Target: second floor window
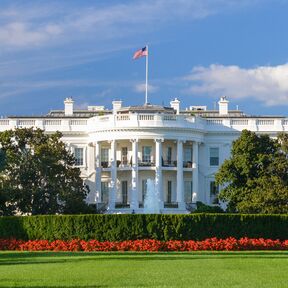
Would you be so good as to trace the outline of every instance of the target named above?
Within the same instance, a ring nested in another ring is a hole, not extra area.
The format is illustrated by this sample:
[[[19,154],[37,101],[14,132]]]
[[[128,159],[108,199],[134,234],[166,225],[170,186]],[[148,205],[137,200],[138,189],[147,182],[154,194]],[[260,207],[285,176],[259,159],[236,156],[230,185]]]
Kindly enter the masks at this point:
[[[85,149],[81,148],[75,148],[74,151],[75,161],[75,165],[78,166],[82,166],[84,165],[83,150]]]
[[[126,147],[122,147],[122,152],[121,150],[122,154],[122,163],[123,165],[127,165],[128,163],[128,148]]]
[[[219,148],[217,147],[211,147],[210,150],[210,166],[218,166],[219,164]]]
[[[143,146],[142,151],[142,162],[146,162],[149,163],[151,162],[151,158],[152,148],[151,146]]]
[[[167,160],[168,164],[171,164],[172,160],[172,147],[167,147]]]

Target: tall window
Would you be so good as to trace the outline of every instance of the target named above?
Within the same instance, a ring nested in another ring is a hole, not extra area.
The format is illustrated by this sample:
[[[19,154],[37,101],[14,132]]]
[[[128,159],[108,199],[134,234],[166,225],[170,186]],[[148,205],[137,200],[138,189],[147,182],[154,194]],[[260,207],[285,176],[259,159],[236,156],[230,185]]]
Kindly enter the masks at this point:
[[[101,202],[104,203],[108,203],[109,197],[109,183],[107,182],[101,182]]]
[[[167,203],[171,203],[172,201],[172,181],[168,181],[167,185],[168,183],[167,190]]]
[[[150,146],[143,146],[142,149],[142,162],[152,163],[151,162],[152,147]]]
[[[103,168],[107,168],[108,167],[109,159],[109,149],[107,148],[101,148],[101,165]]]
[[[75,165],[78,166],[83,166],[84,162],[83,153],[84,155],[83,150],[85,149],[81,148],[75,148],[74,151],[75,161]]]
[[[192,146],[184,146],[184,156],[183,154],[184,167],[186,167],[191,168],[192,166]]]
[[[210,193],[211,203],[214,204],[218,204],[219,202],[218,198],[219,190],[219,186],[215,184],[217,183],[214,181],[210,181]]]
[[[127,204],[128,202],[128,182],[126,181],[122,181],[121,184],[122,188],[121,186],[122,190],[122,204]]]
[[[144,204],[144,200],[146,196],[147,192],[147,179],[143,179],[145,180],[142,180],[142,201]]]
[[[122,159],[122,163],[123,165],[127,165],[128,163],[128,148],[126,147],[122,147],[121,155]]]
[[[210,166],[218,166],[219,164],[219,148],[217,147],[211,147],[210,150]]]
[[[193,185],[192,181],[184,181],[184,194],[185,202],[188,203],[192,203],[192,197]]]
[[[171,164],[172,160],[172,147],[167,147],[167,160],[168,164]]]

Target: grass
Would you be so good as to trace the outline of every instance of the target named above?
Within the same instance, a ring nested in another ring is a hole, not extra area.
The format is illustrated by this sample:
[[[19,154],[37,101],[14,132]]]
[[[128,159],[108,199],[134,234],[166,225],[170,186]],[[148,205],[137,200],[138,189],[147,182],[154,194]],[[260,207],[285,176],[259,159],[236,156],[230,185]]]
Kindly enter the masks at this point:
[[[269,252],[258,251],[256,252],[214,252],[174,253],[135,253],[131,252],[121,253],[93,253],[77,252],[73,253],[67,252],[0,252],[0,287],[32,287],[36,288],[49,287],[84,287],[88,288],[97,287],[211,287],[230,287],[243,287],[247,288],[254,287],[268,288],[279,287],[288,287],[288,252],[273,251]]]

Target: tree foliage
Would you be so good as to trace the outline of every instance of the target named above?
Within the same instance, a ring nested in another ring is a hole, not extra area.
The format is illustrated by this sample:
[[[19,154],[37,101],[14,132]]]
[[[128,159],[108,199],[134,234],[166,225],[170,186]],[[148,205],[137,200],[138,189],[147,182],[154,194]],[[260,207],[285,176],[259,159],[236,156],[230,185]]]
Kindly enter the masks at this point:
[[[80,213],[86,211],[87,207],[84,200],[89,191],[80,177],[80,170],[73,166],[75,162],[74,156],[67,150],[64,143],[60,140],[62,135],[59,131],[49,135],[44,133],[40,128],[35,130],[31,129],[22,129],[8,130],[0,133],[0,145],[1,149],[0,164],[0,213],[6,215],[18,213],[19,214],[44,214],[67,213]]]
[[[216,175],[216,180],[218,184],[225,185],[218,197],[224,201],[228,201],[228,211],[236,211],[244,213],[288,213],[288,162],[287,158],[288,146],[288,138],[286,134],[280,134],[277,139],[272,139],[267,135],[257,135],[256,133],[244,130],[239,138],[233,142],[230,159],[226,159]]]

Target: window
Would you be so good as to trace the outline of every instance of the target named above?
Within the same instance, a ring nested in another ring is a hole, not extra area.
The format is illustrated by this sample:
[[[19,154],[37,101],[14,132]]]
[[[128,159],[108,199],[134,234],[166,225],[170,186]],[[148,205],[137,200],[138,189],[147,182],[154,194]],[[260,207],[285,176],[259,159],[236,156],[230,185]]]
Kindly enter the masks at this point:
[[[128,202],[128,183],[127,181],[123,181],[121,182],[122,194],[122,204],[127,204]]]
[[[217,147],[213,148],[210,148],[210,166],[218,166],[219,164],[219,148]]]
[[[151,159],[152,147],[150,146],[143,146],[142,149],[142,162],[151,163]]]
[[[218,184],[217,186],[215,181],[211,181],[210,184],[210,193],[211,203],[213,204],[217,204],[219,203],[218,196],[219,192],[219,188]]]
[[[81,148],[75,148],[74,151],[75,161],[75,165],[78,166],[82,166],[84,165],[83,150],[85,149]]]
[[[184,193],[185,203],[192,203],[192,197],[193,185],[192,181],[184,181]]]
[[[171,164],[172,160],[172,147],[167,147],[167,160],[168,164]]]
[[[109,159],[109,149],[107,148],[101,148],[101,165],[103,168],[107,168],[108,167]]]
[[[192,146],[184,146],[183,165],[183,166],[187,168],[191,168],[192,166]]]
[[[107,182],[101,182],[101,202],[104,203],[108,203],[109,197],[109,183]]]
[[[144,203],[145,198],[147,193],[147,179],[143,179],[145,180],[142,180],[142,202]]]
[[[167,194],[167,203],[171,203],[172,201],[172,181],[168,181],[168,185],[167,189],[168,187]]]
[[[122,158],[122,163],[123,165],[127,165],[128,163],[128,148],[126,147],[122,147],[122,152],[121,150]]]

